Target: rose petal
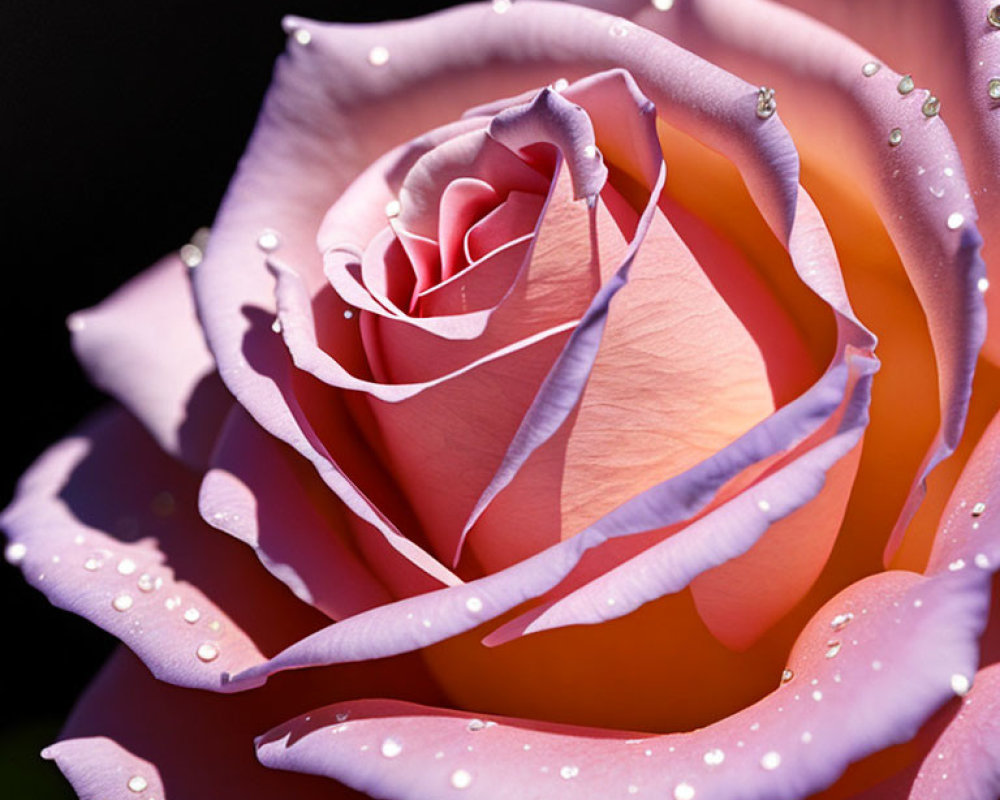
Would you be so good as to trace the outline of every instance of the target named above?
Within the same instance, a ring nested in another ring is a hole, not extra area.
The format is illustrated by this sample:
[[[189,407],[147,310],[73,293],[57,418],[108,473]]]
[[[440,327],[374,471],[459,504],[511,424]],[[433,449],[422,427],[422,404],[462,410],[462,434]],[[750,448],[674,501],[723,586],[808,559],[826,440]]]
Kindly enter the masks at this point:
[[[971,675],[976,659],[975,638],[984,619],[988,602],[980,587],[949,575],[926,579],[908,572],[881,574],[853,586],[825,606],[802,633],[789,664],[795,678],[759,702],[729,718],[688,734],[646,736],[489,717],[485,722],[466,713],[372,700],[324,708],[280,726],[258,740],[258,757],[269,766],[334,777],[371,794],[403,800],[438,798],[458,787],[471,797],[557,797],[646,795],[795,799],[831,783],[849,762],[872,751],[909,738],[932,711],[952,694],[956,675]],[[854,615],[846,628],[832,633],[829,620],[846,611]],[[348,723],[336,725],[336,713],[351,713]]]
[[[116,742],[105,737],[88,737],[63,740],[42,750],[43,758],[54,760],[81,800],[103,800],[108,797],[117,800],[129,800],[138,794],[148,792],[153,797],[162,798],[166,797],[159,773],[155,766],[131,753]]]
[[[273,580],[248,558],[249,551],[206,526],[195,514],[197,482],[194,476],[163,453],[131,417],[114,408],[85,423],[76,434],[53,446],[37,460],[20,482],[14,501],[3,513],[2,524],[9,537],[7,559],[18,563],[29,583],[44,593],[54,605],[81,615],[124,641],[160,679],[182,686],[218,690],[220,673],[262,661],[261,649],[270,649],[313,628],[319,620],[312,610],[277,591]]]
[[[769,220],[783,236],[789,230],[795,201],[795,157],[779,123],[761,124],[754,114],[757,91],[637,28],[626,30],[627,37],[613,35],[621,27],[616,20],[587,10],[527,4],[500,15],[485,7],[460,8],[425,20],[361,27],[323,26],[292,18],[288,24],[310,31],[310,46],[293,43],[291,51],[279,63],[263,114],[219,216],[204,261],[195,274],[196,296],[206,335],[225,383],[261,425],[305,455],[355,514],[382,530],[387,523],[333,462],[293,401],[286,360],[257,334],[262,315],[251,309],[271,307],[270,279],[261,272],[262,257],[254,243],[262,228],[272,228],[281,234],[281,260],[296,265],[310,288],[322,285],[321,263],[310,242],[328,205],[360,168],[395,142],[445,122],[484,97],[509,95],[547,82],[554,70],[577,74],[617,62],[637,76],[660,111],[723,152],[747,154],[739,159],[752,194],[759,199]],[[387,47],[394,56],[383,68],[373,68],[366,56],[375,45]],[[404,91],[408,98],[406,116],[383,114]],[[428,86],[435,86],[435,103],[421,102]],[[435,76],[443,76],[453,90],[442,94]],[[685,78],[694,70],[705,78],[696,86]],[[371,115],[394,124],[368,125]],[[506,63],[517,65],[510,71],[498,67]]]
[[[201,483],[199,505],[202,516],[210,524],[251,546],[267,569],[301,599],[336,619],[388,602],[391,596],[359,559],[352,546],[344,513],[335,498],[331,498],[314,471],[280,442],[264,432],[239,406],[229,414],[211,465]]]
[[[995,166],[1000,162],[1000,126],[996,125],[1000,106],[987,92],[990,80],[1000,76],[1000,37],[985,19],[990,4],[967,0],[935,0],[922,6],[918,14],[909,13],[907,4],[898,0],[881,0],[848,10],[839,4],[800,0],[782,0],[785,4],[795,6],[850,36],[898,70],[911,71],[917,86],[927,86],[939,97],[943,97],[942,116],[956,140],[980,218],[986,221],[1000,219],[1000,174]],[[995,224],[982,225],[983,251],[992,285],[1000,285],[1000,235]],[[1000,364],[1000,325],[989,328],[982,355]],[[1000,318],[1000,294],[987,291],[985,298],[988,314],[993,319]],[[940,190],[934,171],[928,171],[928,185]],[[945,185],[953,174],[945,172],[940,182]]]
[[[70,742],[60,742],[52,746],[62,766],[88,769],[82,759],[94,756],[93,748],[83,749],[77,737],[108,737],[119,745],[103,740],[120,758],[99,761],[102,781],[115,792],[94,796],[165,800],[188,800],[233,797],[261,800],[287,796],[297,798],[354,798],[360,796],[347,788],[304,776],[281,774],[263,768],[253,756],[253,736],[288,715],[290,709],[305,710],[334,696],[344,699],[382,690],[400,697],[439,697],[416,658],[336,670],[240,696],[220,696],[181,690],[156,681],[125,649],[119,649],[110,659],[76,705],[61,738],[73,737]],[[137,773],[147,779],[149,786],[144,792],[129,790],[127,781]],[[126,748],[149,768],[133,772],[122,748]],[[163,789],[155,786],[159,774]]]
[[[978,252],[981,241],[975,227],[976,211],[967,195],[957,150],[943,121],[920,113],[924,93],[901,96],[896,88],[901,76],[884,67],[868,78],[862,72],[862,65],[875,59],[857,44],[805,16],[760,0],[741,0],[737,6],[727,0],[696,0],[669,14],[640,11],[639,20],[706,57],[741,74],[769,81],[788,102],[782,104],[782,114],[794,136],[824,159],[836,148],[840,175],[847,175],[875,201],[879,215],[900,253],[908,275],[926,313],[938,366],[941,425],[916,475],[885,554],[887,562],[899,547],[903,532],[922,496],[922,483],[932,468],[955,449],[963,426],[976,356],[984,338],[985,310],[977,284],[985,269]],[[932,194],[925,174],[940,175],[947,167],[953,177]],[[752,30],[730,24],[736,10],[757,20]],[[899,147],[889,147],[888,134],[899,127],[904,137]]]
[[[144,424],[163,449],[197,468],[206,463],[219,428],[232,401],[214,373],[214,362],[205,344],[195,313],[187,268],[174,253],[131,280],[98,305],[71,315],[69,322],[75,352],[93,382],[128,408]]]

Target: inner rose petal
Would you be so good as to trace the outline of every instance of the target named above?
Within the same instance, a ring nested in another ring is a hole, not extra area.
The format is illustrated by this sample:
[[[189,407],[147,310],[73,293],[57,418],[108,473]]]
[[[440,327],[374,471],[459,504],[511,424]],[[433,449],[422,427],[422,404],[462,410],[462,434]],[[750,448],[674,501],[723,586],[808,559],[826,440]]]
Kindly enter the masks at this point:
[[[492,252],[515,236],[530,233],[533,229],[536,221],[542,210],[545,200],[543,196],[524,192],[512,191],[504,202],[469,228],[465,235],[463,245],[467,261],[471,264]]]
[[[447,186],[441,197],[438,241],[441,255],[441,280],[446,281],[468,266],[469,262],[465,260],[465,251],[464,244],[465,234],[469,227],[493,210],[499,203],[502,197],[488,183],[476,178],[458,178]]]

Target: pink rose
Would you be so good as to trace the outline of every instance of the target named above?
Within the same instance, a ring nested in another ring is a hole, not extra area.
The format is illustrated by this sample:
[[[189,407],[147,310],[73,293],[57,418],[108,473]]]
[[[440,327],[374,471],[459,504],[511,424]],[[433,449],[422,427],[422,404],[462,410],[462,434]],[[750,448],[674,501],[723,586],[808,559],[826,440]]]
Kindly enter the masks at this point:
[[[94,621],[125,644],[82,698],[60,741],[47,750],[82,796],[358,796],[394,798],[659,796],[679,798],[932,797],[944,783],[957,797],[993,798],[1000,789],[996,620],[988,620],[992,575],[999,560],[1000,428],[997,366],[984,361],[972,386],[987,310],[976,212],[994,221],[999,139],[986,63],[1000,70],[1000,10],[940,3],[950,36],[963,42],[961,66],[920,62],[956,95],[954,116],[891,67],[942,27],[906,17],[914,35],[877,42],[878,1],[836,22],[885,49],[877,56],[808,17],[759,0],[600,3],[628,19],[573,5],[497,0],[406,22],[344,27],[289,18],[290,38],[251,141],[208,238],[182,248],[73,321],[74,347],[94,382],[119,402],[45,453],[25,476],[3,518],[9,558],[55,603]],[[983,92],[958,95],[974,75]]]

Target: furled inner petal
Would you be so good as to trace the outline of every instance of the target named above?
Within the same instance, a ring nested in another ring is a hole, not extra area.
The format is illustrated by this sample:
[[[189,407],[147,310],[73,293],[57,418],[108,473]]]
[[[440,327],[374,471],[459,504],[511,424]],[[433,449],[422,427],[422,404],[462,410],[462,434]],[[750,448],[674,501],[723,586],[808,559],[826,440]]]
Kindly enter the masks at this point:
[[[471,264],[481,259],[506,243],[512,238],[532,232],[544,205],[544,197],[535,194],[513,191],[508,196],[506,200],[482,219],[471,226],[465,234],[463,245],[466,260]]]
[[[492,186],[477,178],[458,178],[451,182],[441,195],[438,240],[441,253],[441,281],[447,281],[468,266],[464,245],[465,235],[470,227],[496,208],[502,197]]]

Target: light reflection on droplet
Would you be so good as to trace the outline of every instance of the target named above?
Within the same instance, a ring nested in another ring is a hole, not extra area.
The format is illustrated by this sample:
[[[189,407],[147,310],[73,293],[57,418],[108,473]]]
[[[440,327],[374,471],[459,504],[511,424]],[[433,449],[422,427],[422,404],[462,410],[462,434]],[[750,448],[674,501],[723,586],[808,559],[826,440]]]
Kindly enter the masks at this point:
[[[954,212],[948,216],[946,223],[947,227],[951,230],[958,230],[964,223],[965,219],[963,214],[959,212]]]
[[[564,779],[568,780],[576,777],[579,773],[579,768],[574,765],[566,765],[560,768],[560,776]]]
[[[207,663],[216,659],[219,655],[219,650],[217,646],[209,642],[204,642],[197,648],[196,653],[197,658],[203,662]]]
[[[890,146],[895,147],[899,145],[902,141],[903,136],[901,128],[895,128],[890,131],[888,141]]]
[[[988,278],[982,277],[977,282],[977,290],[981,293],[985,293],[989,288],[990,284]]]
[[[776,769],[780,766],[781,762],[780,754],[776,751],[769,751],[762,756],[760,763],[763,768],[770,771]]]
[[[970,690],[972,685],[970,679],[966,676],[962,674],[955,674],[951,676],[950,683],[952,690],[959,696],[965,696]]]
[[[382,66],[389,62],[390,54],[387,48],[381,45],[376,45],[369,50],[368,59],[369,63],[374,66]]]
[[[381,749],[382,755],[387,758],[396,758],[402,751],[402,746],[396,739],[389,737],[382,742]]]
[[[866,77],[871,77],[879,71],[881,65],[876,62],[868,61],[862,67],[862,74]]]
[[[311,33],[307,30],[301,28],[294,31],[293,37],[298,44],[305,46],[311,43]]]
[[[656,10],[663,11],[667,11],[671,9],[674,5],[675,0],[651,0],[653,6]]]
[[[115,610],[122,612],[129,610],[132,606],[134,602],[132,596],[124,592],[123,594],[117,595],[112,602],[112,605]]]
[[[986,508],[986,504],[983,502],[976,502],[973,506],[970,513],[974,517],[979,517],[985,512]]]
[[[675,800],[692,800],[695,796],[695,789],[689,784],[684,782],[677,785],[674,790],[674,796]]]
[[[933,95],[929,95],[922,105],[921,110],[924,115],[929,118],[939,115],[941,103],[940,99]]]
[[[824,655],[827,658],[832,658],[836,656],[840,651],[841,647],[841,642],[834,640],[827,642],[827,649]]]
[[[452,773],[450,781],[452,786],[457,789],[464,789],[471,785],[472,781],[472,776],[467,770],[459,769]]]
[[[16,542],[8,545],[5,551],[5,557],[9,564],[18,564],[26,557],[27,551],[27,547],[22,543]]]
[[[902,95],[906,95],[913,91],[915,85],[911,75],[907,74],[902,76],[902,77],[897,85],[897,91]]]
[[[280,245],[280,238],[276,232],[272,230],[265,230],[258,235],[257,242],[258,248],[265,252],[271,252],[277,249]]]
[[[201,615],[200,611],[194,607],[188,607],[183,614],[184,620],[190,624],[194,624],[200,619]]]
[[[830,621],[831,628],[835,631],[839,631],[846,627],[854,618],[854,614],[850,612],[846,612],[837,615]]]
[[[706,764],[710,766],[716,766],[724,762],[725,756],[724,752],[720,748],[715,748],[710,750],[704,754],[703,759]]]
[[[138,793],[145,791],[148,787],[148,782],[142,775],[136,775],[129,778],[127,785],[129,790],[133,792]]]
[[[467,610],[472,613],[477,613],[483,610],[483,604],[481,599],[477,597],[471,597],[466,600],[465,606]]]
[[[136,571],[137,567],[135,561],[130,558],[124,558],[118,563],[117,568],[118,573],[125,576],[130,575]]]

